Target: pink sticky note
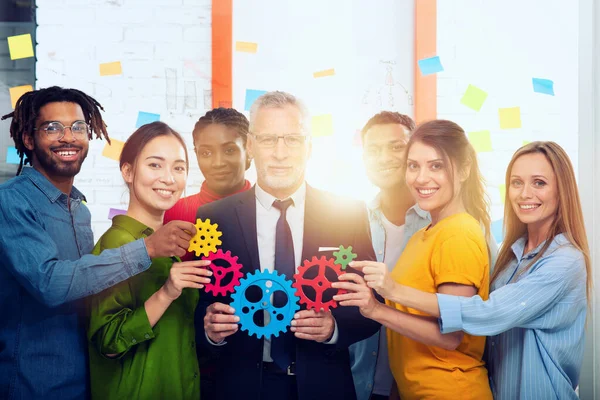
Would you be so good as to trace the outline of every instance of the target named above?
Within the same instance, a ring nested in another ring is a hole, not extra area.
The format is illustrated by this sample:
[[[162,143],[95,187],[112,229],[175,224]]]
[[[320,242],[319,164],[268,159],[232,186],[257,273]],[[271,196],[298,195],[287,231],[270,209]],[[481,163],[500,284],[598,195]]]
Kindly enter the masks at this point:
[[[115,217],[113,216],[126,214],[126,210],[125,210],[110,208],[109,210],[108,219],[111,220]]]

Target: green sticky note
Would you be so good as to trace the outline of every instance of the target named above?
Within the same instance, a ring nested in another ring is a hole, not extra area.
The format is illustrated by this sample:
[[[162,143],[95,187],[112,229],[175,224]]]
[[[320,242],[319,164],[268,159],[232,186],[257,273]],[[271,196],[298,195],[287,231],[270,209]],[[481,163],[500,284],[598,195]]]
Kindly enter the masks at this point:
[[[499,111],[500,129],[512,129],[521,128],[522,125],[521,120],[520,107],[513,107],[509,108],[500,108]]]
[[[506,189],[506,185],[504,184],[500,184],[499,186],[499,190],[502,203],[503,204],[505,204]]]
[[[488,95],[488,93],[481,89],[475,86],[470,84],[467,89],[461,100],[461,104],[462,104],[476,111],[480,111],[480,110]]]
[[[473,146],[476,152],[492,152],[492,146],[490,133],[487,129],[482,131],[472,132],[468,133],[469,140]]]

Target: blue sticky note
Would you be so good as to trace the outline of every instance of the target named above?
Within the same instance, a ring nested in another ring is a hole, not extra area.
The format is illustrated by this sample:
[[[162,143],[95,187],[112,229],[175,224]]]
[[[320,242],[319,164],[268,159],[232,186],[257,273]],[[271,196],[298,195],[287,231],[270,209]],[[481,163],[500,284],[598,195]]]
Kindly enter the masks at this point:
[[[249,111],[251,107],[255,100],[266,92],[262,90],[246,89],[245,102],[244,111]]]
[[[143,125],[160,120],[160,115],[158,114],[151,113],[139,111],[138,116],[136,124],[136,128],[138,128],[142,126]]]
[[[444,70],[441,64],[439,56],[432,57],[419,60],[418,64],[422,74],[424,76],[440,72]]]
[[[536,78],[532,78],[532,80],[534,92],[551,95],[554,96],[554,91],[553,84],[554,84],[552,80]]]
[[[8,147],[7,149],[6,162],[8,164],[20,164],[20,157],[18,156],[17,151],[15,147]]]
[[[492,222],[491,227],[492,234],[496,242],[499,243],[503,241],[503,220],[501,219]]]

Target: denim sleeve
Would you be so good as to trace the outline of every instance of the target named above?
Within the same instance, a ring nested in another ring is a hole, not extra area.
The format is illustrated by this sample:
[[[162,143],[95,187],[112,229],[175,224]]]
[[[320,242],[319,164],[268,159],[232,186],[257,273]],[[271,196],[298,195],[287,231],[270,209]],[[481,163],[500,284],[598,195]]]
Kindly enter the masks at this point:
[[[499,334],[513,328],[551,329],[574,320],[579,314],[575,311],[585,299],[586,272],[583,258],[552,257],[533,271],[516,282],[505,285],[492,292],[488,300],[484,301],[478,295],[468,298],[441,294],[437,294],[440,311],[440,326],[442,334],[460,330],[476,336],[490,336]],[[559,303],[563,306],[560,313],[555,312],[554,307]]]
[[[7,269],[26,290],[40,302],[50,307],[55,307],[68,302],[98,293],[107,288],[147,269],[151,263],[143,239],[127,244],[120,248],[105,251],[98,256],[86,255],[77,260],[62,260],[53,241],[48,239],[40,217],[24,195],[15,191],[3,190],[0,194],[0,225],[2,229],[0,236],[0,252],[1,266]]]

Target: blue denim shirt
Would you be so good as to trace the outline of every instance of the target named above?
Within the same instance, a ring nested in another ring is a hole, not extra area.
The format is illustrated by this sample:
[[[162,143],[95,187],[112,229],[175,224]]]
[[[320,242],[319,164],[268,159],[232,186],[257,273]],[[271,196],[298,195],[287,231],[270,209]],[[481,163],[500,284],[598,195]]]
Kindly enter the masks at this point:
[[[33,168],[25,168],[21,174],[0,186],[0,399],[80,399],[88,396],[88,374],[86,338],[81,318],[79,299],[99,292],[148,268],[151,262],[142,239],[118,249],[108,250],[98,256],[89,255],[94,245],[89,211],[83,202],[86,198],[74,187],[69,197]]]
[[[357,396],[357,400],[368,400],[372,392],[377,359],[379,351],[380,331],[379,331],[371,337],[350,346],[350,354],[351,366],[355,388]],[[384,256],[386,236],[385,229],[382,222],[382,214],[379,195],[368,204],[372,242],[378,262],[383,262]],[[406,212],[405,223],[404,238],[400,246],[403,251],[412,235],[430,223],[430,218],[429,214],[418,207],[418,205],[415,205]]]

